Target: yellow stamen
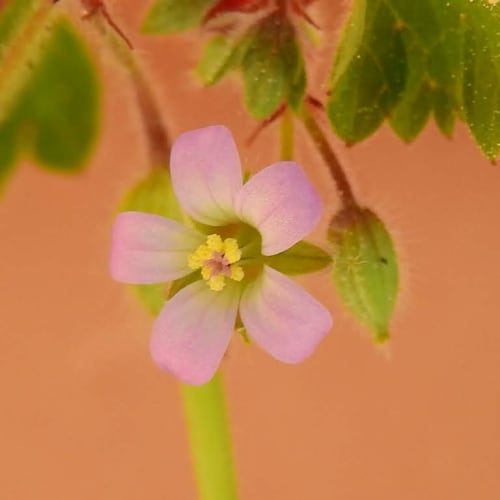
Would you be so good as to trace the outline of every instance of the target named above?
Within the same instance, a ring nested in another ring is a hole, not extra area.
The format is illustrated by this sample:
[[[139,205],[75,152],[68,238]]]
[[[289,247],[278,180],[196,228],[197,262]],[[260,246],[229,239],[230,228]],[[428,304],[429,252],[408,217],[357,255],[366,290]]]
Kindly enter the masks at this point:
[[[207,237],[206,247],[213,252],[223,252],[224,247],[224,243],[221,237],[217,234],[212,234]]]
[[[211,290],[216,291],[221,291],[225,286],[225,278],[224,276],[219,274],[219,275],[212,276],[207,282],[208,285]]]
[[[235,238],[227,238],[224,242],[223,252],[229,264],[232,264],[239,261],[241,258],[241,251]]]
[[[226,277],[236,281],[241,281],[244,276],[244,269],[239,265],[233,265],[241,259],[241,251],[235,238],[228,238],[224,240],[217,234],[208,235],[206,242],[198,247],[188,258],[188,266],[194,270],[201,269],[201,275],[211,290],[218,291],[222,290],[226,283]]]
[[[230,278],[238,282],[242,280],[244,276],[244,272],[242,267],[238,265],[234,266],[231,266],[231,273]]]

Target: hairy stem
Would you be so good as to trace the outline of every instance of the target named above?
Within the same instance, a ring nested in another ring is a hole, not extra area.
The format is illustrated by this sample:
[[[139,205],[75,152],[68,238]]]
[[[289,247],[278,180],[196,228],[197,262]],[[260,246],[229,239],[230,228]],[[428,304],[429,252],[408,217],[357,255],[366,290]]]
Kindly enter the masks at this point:
[[[306,105],[304,105],[300,115],[303,123],[309,135],[329,169],[331,175],[335,183],[343,204],[343,208],[357,210],[359,206],[352,191],[349,181],[338,159],[321,129],[308,109]]]
[[[222,378],[219,371],[210,382],[202,386],[196,386],[182,385],[182,394],[197,483],[200,500],[237,500],[237,491],[231,449],[231,442],[225,405]]]
[[[127,44],[126,38],[114,29],[109,29],[109,20],[98,10],[88,17],[95,25],[102,38],[107,44],[120,64],[129,74],[134,87],[137,100],[148,145],[151,165],[155,168],[168,168],[171,143],[152,89],[134,53]]]

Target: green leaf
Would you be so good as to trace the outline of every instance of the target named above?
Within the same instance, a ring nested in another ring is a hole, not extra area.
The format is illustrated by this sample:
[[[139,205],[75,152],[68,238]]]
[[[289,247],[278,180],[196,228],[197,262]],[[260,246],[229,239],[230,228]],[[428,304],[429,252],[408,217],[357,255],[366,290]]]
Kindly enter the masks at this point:
[[[28,33],[21,31],[13,41],[13,45],[6,48],[1,60],[4,64],[0,69],[0,73],[4,78],[0,80],[0,183],[11,172],[21,152],[29,155],[42,167],[61,172],[77,172],[84,166],[95,142],[99,120],[99,89],[96,72],[89,55],[79,36],[69,22],[42,9],[31,13],[35,19],[30,19]],[[41,13],[45,16],[41,26],[35,25]],[[6,20],[3,14],[0,18],[0,25]],[[0,39],[6,33],[0,32]],[[11,30],[13,24],[7,23]]]
[[[120,207],[120,211],[135,211],[156,214],[175,220],[182,222],[184,216],[173,190],[171,179],[168,171],[158,169],[137,183],[126,195]],[[158,315],[166,300],[169,288],[168,284],[148,284],[146,285],[131,285],[140,301],[148,311],[154,315]]]
[[[394,13],[385,7],[377,0],[368,2],[361,0],[355,3],[353,14],[340,45],[338,54],[331,78],[331,96],[327,106],[327,110],[332,126],[340,137],[349,143],[355,143],[367,137],[377,129],[397,101],[404,87],[406,68],[405,52],[401,32],[398,28]]]
[[[398,269],[397,258],[391,237],[383,223],[374,213],[367,209],[354,212],[346,209],[335,216],[329,228],[329,239],[332,245],[333,265],[332,275],[337,290],[342,300],[358,321],[369,328],[376,342],[382,342],[389,338],[389,324],[395,304],[398,290]]]
[[[148,14],[143,25],[142,31],[153,34],[179,32],[199,25],[207,11],[218,1],[216,0],[156,0]]]
[[[44,49],[43,55],[38,67],[33,69],[33,73],[28,85],[19,97],[18,104],[10,119],[16,123],[23,142],[30,141],[31,151],[36,161],[47,168],[70,172],[79,170],[87,160],[96,137],[98,125],[98,109],[99,105],[98,86],[95,71],[88,54],[80,39],[68,22],[61,20],[52,29],[51,37]]]
[[[315,245],[305,241],[301,241],[294,245],[286,251],[266,258],[264,263],[285,274],[292,275],[298,275],[318,271],[328,266],[332,263],[332,259],[328,253]]]
[[[464,109],[465,117],[473,135],[488,158],[494,160],[500,149],[500,4],[490,5],[485,3],[481,5],[469,5],[463,21],[465,33],[464,76],[463,88],[464,92]]]
[[[275,15],[271,15],[254,26],[247,35],[250,41],[241,64],[245,87],[245,103],[251,115],[257,119],[267,118],[285,102],[295,108],[299,106],[305,92],[306,82],[306,76],[302,54],[296,38],[295,30],[290,23]]]
[[[441,0],[421,0],[415,3],[404,0],[355,0],[352,13],[343,32],[331,75],[331,93],[327,109],[332,126],[339,136],[349,143],[356,143],[371,135],[387,117],[395,132],[405,141],[414,140],[432,115],[443,133],[448,136],[452,134],[456,117],[465,120],[487,157],[494,158],[500,149],[500,29],[500,4],[493,5],[486,1],[455,0],[450,2]]]

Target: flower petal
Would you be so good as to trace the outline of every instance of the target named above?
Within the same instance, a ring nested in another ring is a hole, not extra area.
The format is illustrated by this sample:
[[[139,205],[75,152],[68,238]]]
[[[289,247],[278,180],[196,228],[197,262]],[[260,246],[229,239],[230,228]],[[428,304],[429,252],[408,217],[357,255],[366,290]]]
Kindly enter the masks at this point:
[[[285,250],[300,240],[311,231],[320,219],[322,208],[318,194],[298,164],[294,162],[279,162],[264,169],[251,178],[243,187],[236,198],[235,205],[236,210],[242,219],[258,229],[262,236],[262,254],[267,255],[273,255]]]
[[[263,273],[251,284],[247,287],[242,296],[240,306],[240,316],[249,336],[266,351],[278,360],[289,363],[297,363],[308,357],[331,328],[332,324],[332,317],[326,308],[317,301],[301,287],[282,274],[264,265]]]
[[[202,234],[169,219],[156,215],[137,212],[124,212],[118,216],[113,227],[110,267],[112,277],[121,282],[137,284],[158,283],[172,281],[193,271],[188,266],[188,256],[206,239]]]
[[[150,346],[153,359],[161,369],[172,373],[186,383],[198,385],[208,382],[216,371],[229,343],[234,328],[239,298],[239,286],[229,284],[220,292],[210,290],[205,282],[197,281],[184,288],[168,301],[155,322]]]
[[[184,209],[195,219],[205,224],[216,226],[227,224],[236,220],[233,208],[234,197],[242,185],[242,176],[239,155],[234,141],[228,129],[222,126],[211,126],[182,134],[174,143],[171,155],[171,172],[174,191]]]

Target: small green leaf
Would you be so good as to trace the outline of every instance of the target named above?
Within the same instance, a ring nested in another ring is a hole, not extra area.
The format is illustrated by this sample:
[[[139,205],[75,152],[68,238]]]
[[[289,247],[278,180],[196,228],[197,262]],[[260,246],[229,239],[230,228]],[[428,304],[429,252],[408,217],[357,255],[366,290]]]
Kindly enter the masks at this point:
[[[305,241],[301,241],[294,245],[286,251],[266,258],[264,263],[285,274],[292,275],[298,275],[318,271],[328,266],[332,263],[332,259],[328,253],[315,245]]]
[[[306,76],[302,54],[296,38],[295,30],[290,23],[275,15],[271,15],[257,24],[246,36],[250,37],[250,41],[241,64],[245,87],[245,103],[251,115],[257,119],[267,118],[285,102],[296,108],[300,103],[305,92]]]
[[[142,30],[147,33],[155,34],[164,33],[164,34],[178,32],[192,28],[200,24],[204,16],[208,11],[218,0],[156,0],[148,14],[143,25]]]
[[[354,212],[350,209],[341,212],[333,218],[329,231],[329,239],[332,245],[333,265],[333,279],[340,297],[356,319],[369,328],[376,342],[382,342],[389,338],[389,324],[395,304],[398,290],[398,269],[397,258],[391,237],[381,220],[371,210],[363,209]]]
[[[156,214],[175,220],[182,222],[183,218],[183,213],[179,205],[174,193],[170,176],[168,171],[159,169],[154,171],[135,185],[126,195],[120,207],[120,212],[129,211],[135,211]],[[131,285],[140,301],[150,313],[157,315],[163,306],[166,300],[168,291],[168,284],[149,284],[145,285]]]

